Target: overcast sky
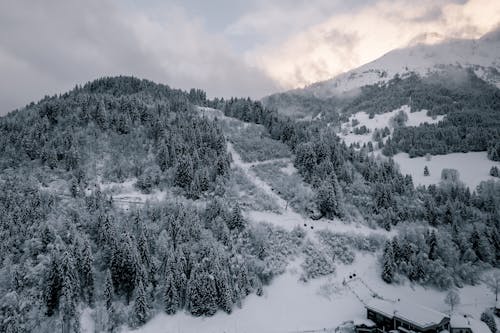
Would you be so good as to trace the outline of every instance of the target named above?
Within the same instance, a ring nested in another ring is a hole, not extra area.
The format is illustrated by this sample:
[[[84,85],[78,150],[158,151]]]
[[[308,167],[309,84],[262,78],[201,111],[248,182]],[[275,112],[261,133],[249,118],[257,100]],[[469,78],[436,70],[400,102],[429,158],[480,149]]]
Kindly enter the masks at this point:
[[[0,115],[46,95],[63,92],[78,84],[103,76],[121,74],[138,76],[185,89],[195,87],[205,89],[210,96],[248,96],[259,98],[277,91],[298,87],[328,78],[375,59],[394,48],[403,47],[416,37],[427,32],[437,33],[447,38],[476,38],[496,27],[500,21],[500,0],[422,0],[418,1],[402,0],[383,1],[377,0],[166,0],[135,1],[131,0],[45,0],[0,0]]]

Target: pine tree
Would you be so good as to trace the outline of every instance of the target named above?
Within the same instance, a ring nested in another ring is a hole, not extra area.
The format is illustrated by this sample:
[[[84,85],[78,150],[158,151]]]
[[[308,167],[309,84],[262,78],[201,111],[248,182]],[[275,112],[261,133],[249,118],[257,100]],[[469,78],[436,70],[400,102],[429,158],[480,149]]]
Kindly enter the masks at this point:
[[[229,217],[228,224],[229,229],[241,231],[244,227],[245,222],[243,217],[242,214],[241,209],[238,203],[236,203]]]
[[[497,328],[495,320],[491,312],[487,311],[486,311],[481,314],[480,320],[484,322],[488,327],[491,331],[492,333],[496,333],[497,332]]]
[[[425,166],[424,169],[424,174],[423,172],[424,176],[429,176],[430,174],[429,170],[427,166]]]
[[[217,310],[217,293],[214,278],[215,277],[205,269],[204,270],[199,264],[193,271],[187,286],[186,298],[188,310],[195,316],[200,316],[205,315],[212,316]]]
[[[328,182],[324,182],[318,189],[316,199],[318,207],[321,213],[326,216],[331,216],[331,213],[336,205],[336,199],[334,194],[334,190],[332,184]]]
[[[180,304],[179,295],[177,291],[177,288],[174,282],[174,280],[172,276],[168,276],[166,279],[165,285],[164,298],[164,309],[167,314],[172,315],[176,313],[176,312],[179,308]]]
[[[193,179],[193,167],[190,156],[182,155],[178,163],[176,168],[175,177],[174,181],[175,185],[185,189],[188,189]]]
[[[165,172],[171,165],[170,166],[170,161],[168,147],[165,146],[164,142],[159,149],[158,152],[156,159],[159,166],[162,172]]]
[[[75,270],[74,259],[69,251],[65,251],[61,263],[61,270],[62,282],[60,306],[60,310],[62,317],[63,333],[78,331],[79,323],[79,318],[77,313],[78,291],[80,288],[77,277],[75,274]]]
[[[431,260],[436,260],[437,258],[437,239],[435,231],[432,231],[429,238],[429,251],[428,258]]]
[[[86,240],[84,244],[83,250],[81,254],[81,258],[82,260],[79,268],[80,272],[81,286],[82,295],[88,304],[92,306],[94,294],[94,284],[93,263],[93,259],[89,242]]]
[[[146,293],[142,282],[139,282],[136,293],[136,296],[133,307],[134,315],[134,325],[139,326],[145,324],[149,317],[149,308],[147,304]]]
[[[499,177],[500,175],[500,174],[499,170],[497,166],[492,166],[494,167],[491,167],[490,171],[490,175],[494,177]]]
[[[383,265],[382,278],[385,282],[390,283],[392,283],[394,277],[395,263],[394,257],[393,248],[391,241],[387,241],[384,249],[383,258]]]
[[[107,268],[106,273],[105,281],[104,298],[106,308],[109,312],[111,310],[113,302],[114,292],[113,283],[110,270],[108,269]]]
[[[62,287],[62,283],[61,274],[58,261],[55,255],[52,254],[45,284],[46,288],[44,293],[44,297],[47,310],[46,314],[47,314],[50,318],[59,307],[59,301]]]

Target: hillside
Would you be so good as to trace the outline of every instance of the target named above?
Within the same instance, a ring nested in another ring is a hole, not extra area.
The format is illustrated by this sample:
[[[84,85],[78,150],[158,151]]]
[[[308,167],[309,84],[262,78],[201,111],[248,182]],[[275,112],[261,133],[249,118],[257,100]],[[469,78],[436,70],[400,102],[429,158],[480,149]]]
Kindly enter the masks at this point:
[[[363,320],[363,304],[341,281],[353,271],[359,271],[361,279],[390,298],[413,296],[408,285],[429,289],[422,301],[433,302],[449,289],[466,286],[462,291],[463,299],[472,300],[471,292],[489,293],[481,282],[485,274],[498,267],[500,255],[499,215],[500,205],[500,181],[481,182],[475,190],[467,187],[450,174],[440,184],[415,188],[412,176],[402,174],[392,159],[377,157],[366,149],[346,145],[335,127],[320,121],[298,121],[264,107],[262,103],[248,99],[208,99],[202,90],[183,91],[132,77],[112,77],[95,80],[60,95],[46,98],[0,118],[0,249],[5,256],[0,266],[0,332],[95,331],[114,331],[169,327],[173,330],[197,331],[202,323],[210,322],[212,331],[233,330],[225,324],[241,319],[246,330],[333,329],[345,320]],[[298,313],[295,321],[277,320],[271,328],[259,326],[251,312],[269,305],[269,316],[286,307],[286,292],[292,293],[290,306]],[[347,302],[345,310],[333,316],[322,307],[329,305],[325,298]],[[300,305],[301,296],[312,304],[307,309]],[[470,311],[476,316],[485,309],[476,306]]]
[[[429,44],[427,39],[413,41],[408,47],[394,50],[371,62],[326,81],[316,83],[305,88],[302,92],[322,99],[335,96],[341,96],[363,86],[386,82],[396,75],[404,77],[411,73],[417,74],[424,77],[431,74],[446,71],[451,68],[472,69],[478,77],[499,87],[500,83],[500,33],[500,29],[491,32],[476,40],[449,40],[439,41]]]

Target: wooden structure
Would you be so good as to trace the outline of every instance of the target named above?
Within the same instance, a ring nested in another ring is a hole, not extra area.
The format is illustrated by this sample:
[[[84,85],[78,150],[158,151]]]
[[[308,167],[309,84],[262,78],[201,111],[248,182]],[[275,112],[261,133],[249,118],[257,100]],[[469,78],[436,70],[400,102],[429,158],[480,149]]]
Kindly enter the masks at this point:
[[[397,331],[405,333],[415,332],[424,333],[439,333],[445,331],[450,332],[450,319],[447,315],[429,308],[424,307],[416,304],[397,301],[396,302],[378,299],[373,299],[365,305],[367,312],[367,318],[374,322],[378,332],[382,332]]]

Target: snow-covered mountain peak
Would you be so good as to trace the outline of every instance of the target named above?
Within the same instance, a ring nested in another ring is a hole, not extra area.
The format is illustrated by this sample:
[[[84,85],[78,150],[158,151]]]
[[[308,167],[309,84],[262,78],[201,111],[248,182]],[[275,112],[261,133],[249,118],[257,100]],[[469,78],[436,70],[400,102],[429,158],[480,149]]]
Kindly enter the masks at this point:
[[[468,39],[453,39],[444,40],[439,34],[431,33],[418,36],[406,48],[396,49],[369,63],[325,81],[316,83],[304,88],[303,92],[322,98],[341,95],[352,92],[365,85],[375,84],[389,80],[397,74],[403,77],[413,72],[425,77],[432,73],[445,71],[451,68],[472,68],[480,78],[500,86],[500,34],[500,28],[476,40]]]

